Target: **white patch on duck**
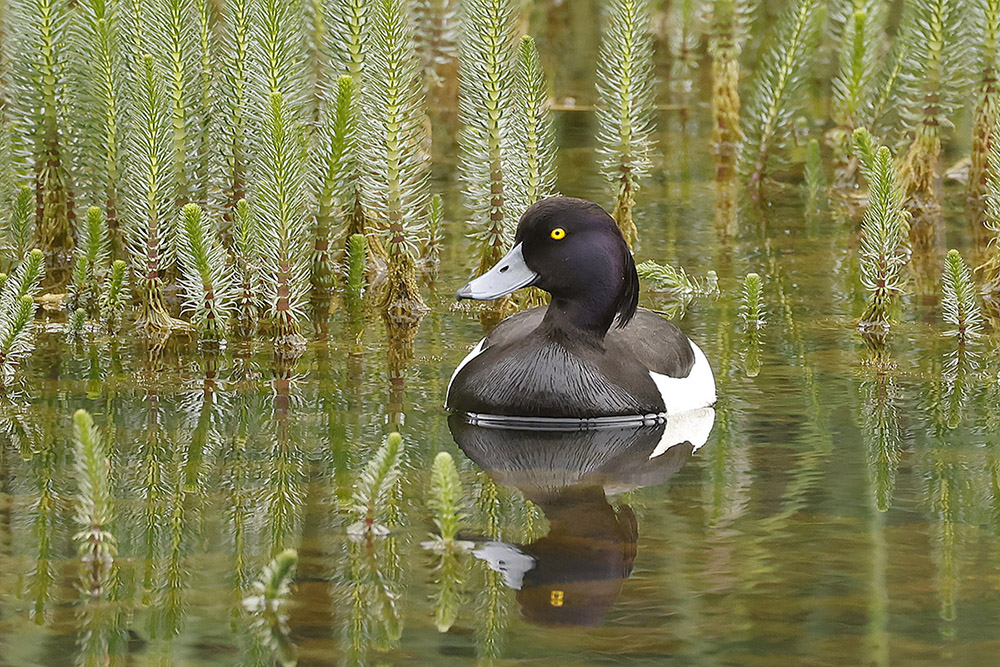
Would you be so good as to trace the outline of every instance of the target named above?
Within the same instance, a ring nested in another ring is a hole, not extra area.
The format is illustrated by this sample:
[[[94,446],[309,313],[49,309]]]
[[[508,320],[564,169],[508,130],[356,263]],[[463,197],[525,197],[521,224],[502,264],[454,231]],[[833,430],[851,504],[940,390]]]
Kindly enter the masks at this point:
[[[648,458],[652,459],[664,453],[672,447],[676,445],[688,442],[693,446],[693,451],[697,451],[707,440],[714,425],[715,411],[711,406],[668,415],[664,431],[657,445]]]
[[[716,389],[713,372],[709,363],[703,352],[694,342],[688,340],[696,359],[687,377],[678,378],[650,371],[650,376],[654,382],[661,396],[669,419],[673,415],[710,406],[716,402]]]
[[[445,404],[448,405],[448,398],[450,394],[450,390],[455,378],[461,369],[482,352],[486,338],[484,337],[461,361],[454,370],[449,382],[446,392]]]
[[[523,552],[515,546],[504,542],[491,541],[482,543],[479,547],[473,550],[473,555],[486,562],[489,567],[502,575],[508,587],[515,590],[520,590],[523,584],[524,575],[535,566],[535,558]]]

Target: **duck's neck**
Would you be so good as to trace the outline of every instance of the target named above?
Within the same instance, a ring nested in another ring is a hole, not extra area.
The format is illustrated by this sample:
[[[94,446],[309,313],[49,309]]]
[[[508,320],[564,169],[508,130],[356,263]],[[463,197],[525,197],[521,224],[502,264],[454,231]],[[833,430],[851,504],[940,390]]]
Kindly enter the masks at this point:
[[[593,337],[597,342],[602,341],[614,320],[616,313],[614,303],[602,303],[598,300],[577,298],[566,299],[553,296],[546,312],[543,322],[548,328],[561,332],[573,335],[586,334]]]

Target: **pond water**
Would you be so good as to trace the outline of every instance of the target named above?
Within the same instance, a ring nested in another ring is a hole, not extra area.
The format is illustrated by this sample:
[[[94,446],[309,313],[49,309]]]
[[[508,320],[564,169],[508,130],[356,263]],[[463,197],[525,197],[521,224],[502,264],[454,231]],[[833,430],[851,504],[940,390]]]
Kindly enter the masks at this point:
[[[682,309],[667,295],[644,291],[639,305],[670,311],[712,361],[720,390],[717,406],[687,423],[643,427],[570,433],[506,432],[450,421],[442,402],[451,371],[483,333],[475,315],[454,305],[453,291],[468,278],[471,263],[458,212],[453,144],[436,144],[438,183],[452,212],[439,277],[424,293],[431,308],[418,330],[412,359],[390,379],[382,321],[370,312],[358,346],[342,308],[314,328],[306,354],[293,365],[275,366],[268,341],[234,346],[215,356],[180,338],[155,354],[131,337],[68,342],[57,321],[40,330],[22,390],[2,396],[0,459],[0,665],[134,664],[221,665],[273,664],[275,657],[243,601],[273,555],[285,547],[298,549],[298,565],[287,602],[288,636],[301,664],[467,664],[471,662],[589,664],[990,664],[1000,648],[1000,382],[995,336],[960,358],[941,321],[935,293],[908,296],[887,344],[889,362],[874,368],[854,324],[863,302],[856,262],[856,223],[827,206],[807,207],[798,188],[780,190],[763,210],[724,211],[712,177],[707,108],[696,101],[691,112],[665,111],[658,117],[663,160],[638,198],[639,258],[668,262],[700,277],[715,269],[721,293],[694,299]],[[111,476],[118,555],[107,601],[89,601],[79,592],[70,456],[71,414],[82,406],[113,440]],[[352,539],[344,509],[365,463],[393,429],[404,435],[405,463],[391,533],[368,541]],[[460,536],[476,545],[447,567],[423,544],[435,530],[427,503],[431,463],[440,450],[455,457],[467,510]],[[561,192],[609,204],[594,161],[592,113],[569,110],[558,113]],[[756,345],[744,335],[738,315],[739,283],[750,270],[763,276],[766,324]],[[967,253],[969,242],[958,189],[948,193],[948,242]],[[446,633],[435,626],[435,605],[447,570],[458,616]],[[574,67],[567,57],[556,86],[572,93]],[[452,136],[454,118],[435,116],[436,136]]]

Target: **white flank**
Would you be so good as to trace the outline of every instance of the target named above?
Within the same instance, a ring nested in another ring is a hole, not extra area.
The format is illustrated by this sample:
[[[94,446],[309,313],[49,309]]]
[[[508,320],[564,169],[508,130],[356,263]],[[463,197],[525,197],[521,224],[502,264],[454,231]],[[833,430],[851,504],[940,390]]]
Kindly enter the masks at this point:
[[[713,372],[705,355],[694,342],[689,341],[695,357],[695,362],[687,377],[677,378],[650,371],[650,375],[661,395],[668,418],[676,414],[710,406],[716,402],[716,390]]]
[[[710,406],[680,413],[668,415],[663,435],[653,452],[649,456],[649,460],[659,456],[675,445],[690,442],[695,451],[705,444],[714,425],[715,411]]]
[[[509,588],[519,591],[522,587],[524,575],[534,567],[535,561],[533,557],[522,552],[515,546],[507,543],[490,541],[483,543],[473,551],[473,555],[486,562],[491,569],[501,574]]]
[[[453,382],[459,371],[482,351],[485,338],[482,338],[479,342],[462,360],[455,369],[449,381],[448,387],[446,391],[446,405],[447,405],[451,387]]]

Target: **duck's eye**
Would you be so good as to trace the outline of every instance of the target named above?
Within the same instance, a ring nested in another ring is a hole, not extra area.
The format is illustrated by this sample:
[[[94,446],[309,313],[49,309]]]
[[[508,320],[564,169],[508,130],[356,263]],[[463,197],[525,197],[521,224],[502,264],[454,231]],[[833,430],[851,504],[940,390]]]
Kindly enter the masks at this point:
[[[559,240],[563,239],[566,235],[566,231],[561,227],[557,227],[550,232],[550,237],[555,240]]]

